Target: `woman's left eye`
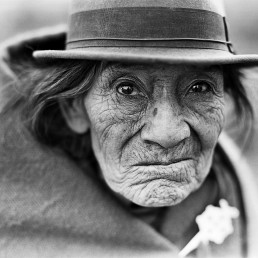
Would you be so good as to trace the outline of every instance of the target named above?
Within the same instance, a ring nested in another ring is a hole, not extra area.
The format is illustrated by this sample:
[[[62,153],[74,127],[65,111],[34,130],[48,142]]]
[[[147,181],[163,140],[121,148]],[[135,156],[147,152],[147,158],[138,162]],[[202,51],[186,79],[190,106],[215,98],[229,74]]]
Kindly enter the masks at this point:
[[[139,89],[132,83],[123,83],[119,85],[118,85],[116,89],[118,93],[122,95],[133,96],[142,95]]]
[[[196,83],[190,87],[189,92],[192,93],[205,93],[210,92],[212,91],[212,87],[209,83],[205,82],[198,82]]]

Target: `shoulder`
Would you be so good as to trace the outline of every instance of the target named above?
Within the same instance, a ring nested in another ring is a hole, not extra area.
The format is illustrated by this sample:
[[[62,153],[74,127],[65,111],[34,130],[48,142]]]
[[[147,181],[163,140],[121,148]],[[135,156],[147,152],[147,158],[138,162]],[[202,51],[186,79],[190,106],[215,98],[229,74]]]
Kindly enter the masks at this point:
[[[258,197],[258,187],[257,180],[254,173],[249,166],[245,158],[239,149],[236,145],[227,135],[223,133],[219,139],[219,143],[225,154],[231,163],[235,171],[240,183],[246,216],[247,224],[247,237],[248,251],[249,257],[256,257],[258,250],[257,244],[258,236],[258,225],[257,221],[258,213],[257,201]]]
[[[243,153],[242,153],[240,149],[235,143],[226,133],[222,133],[220,136],[219,140],[219,144],[224,153],[234,169],[243,188],[244,188],[248,187],[250,191],[251,189],[256,190],[257,186],[256,184],[256,180],[254,172],[249,165],[247,160]]]
[[[222,133],[219,138],[219,144],[225,154],[229,160],[232,164],[236,171],[237,172],[241,171],[242,170],[246,171],[246,173],[250,175],[253,174],[253,173],[245,157],[238,146],[237,145],[226,133]]]

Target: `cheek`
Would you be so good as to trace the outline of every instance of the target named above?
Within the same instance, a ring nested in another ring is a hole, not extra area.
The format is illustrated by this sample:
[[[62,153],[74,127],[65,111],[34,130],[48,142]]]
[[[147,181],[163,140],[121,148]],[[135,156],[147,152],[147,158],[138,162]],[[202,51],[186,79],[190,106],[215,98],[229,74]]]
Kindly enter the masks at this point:
[[[203,102],[196,105],[192,105],[187,111],[188,116],[187,116],[189,124],[199,140],[201,147],[197,168],[196,170],[197,174],[197,182],[202,183],[209,172],[211,167],[214,149],[218,141],[219,136],[223,128],[224,124],[225,117],[224,96],[211,102]]]
[[[123,152],[123,148],[137,133],[141,127],[141,118],[143,115],[143,102],[141,105],[127,101],[126,103],[117,103],[119,102],[116,97],[111,94],[102,95],[93,91],[87,95],[84,102],[90,122],[91,130],[92,144],[95,155],[104,173],[108,171],[112,170],[112,173],[106,173],[106,176],[111,180],[115,181],[122,176],[118,170],[109,168],[116,165],[117,167],[121,165],[121,157]]]
[[[88,115],[90,120],[91,128],[91,133],[94,138],[95,146],[97,143],[99,149],[103,152],[107,153],[112,149],[119,149],[124,143],[126,141],[133,135],[135,134],[140,127],[141,119],[141,113],[137,112],[132,113],[132,111],[127,109],[123,110],[115,104],[109,99],[96,102],[92,99],[91,101],[85,101],[86,110],[88,110]]]
[[[211,102],[206,102],[200,103],[196,105],[193,105],[186,110],[187,116],[187,120],[195,133],[196,133],[202,144],[203,151],[213,149],[218,141],[218,138],[223,128],[225,120],[225,109],[224,96]]]

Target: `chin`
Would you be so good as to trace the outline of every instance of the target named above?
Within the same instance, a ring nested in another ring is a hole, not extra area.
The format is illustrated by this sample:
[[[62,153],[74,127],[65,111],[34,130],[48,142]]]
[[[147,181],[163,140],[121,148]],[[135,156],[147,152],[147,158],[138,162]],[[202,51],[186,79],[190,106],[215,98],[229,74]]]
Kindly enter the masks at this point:
[[[178,183],[170,183],[163,181],[165,180],[159,180],[162,182],[153,182],[151,186],[150,183],[148,186],[144,187],[140,193],[141,194],[136,194],[132,197],[134,198],[129,198],[131,201],[141,206],[148,207],[159,207],[172,206],[176,205],[180,203],[184,200],[198,187],[195,184],[195,188],[192,184],[191,186],[187,184],[181,185],[176,184]]]

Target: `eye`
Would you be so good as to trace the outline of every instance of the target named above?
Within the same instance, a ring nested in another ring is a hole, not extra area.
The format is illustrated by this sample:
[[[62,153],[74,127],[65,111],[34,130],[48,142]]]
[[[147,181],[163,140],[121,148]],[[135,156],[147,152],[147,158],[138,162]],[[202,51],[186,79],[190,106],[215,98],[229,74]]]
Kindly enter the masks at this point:
[[[196,83],[190,87],[189,92],[192,93],[207,93],[212,91],[212,87],[209,83],[205,82],[198,82]]]
[[[123,82],[125,83],[120,83],[116,88],[117,92],[122,95],[133,96],[144,95],[141,92],[134,83],[130,82]]]

